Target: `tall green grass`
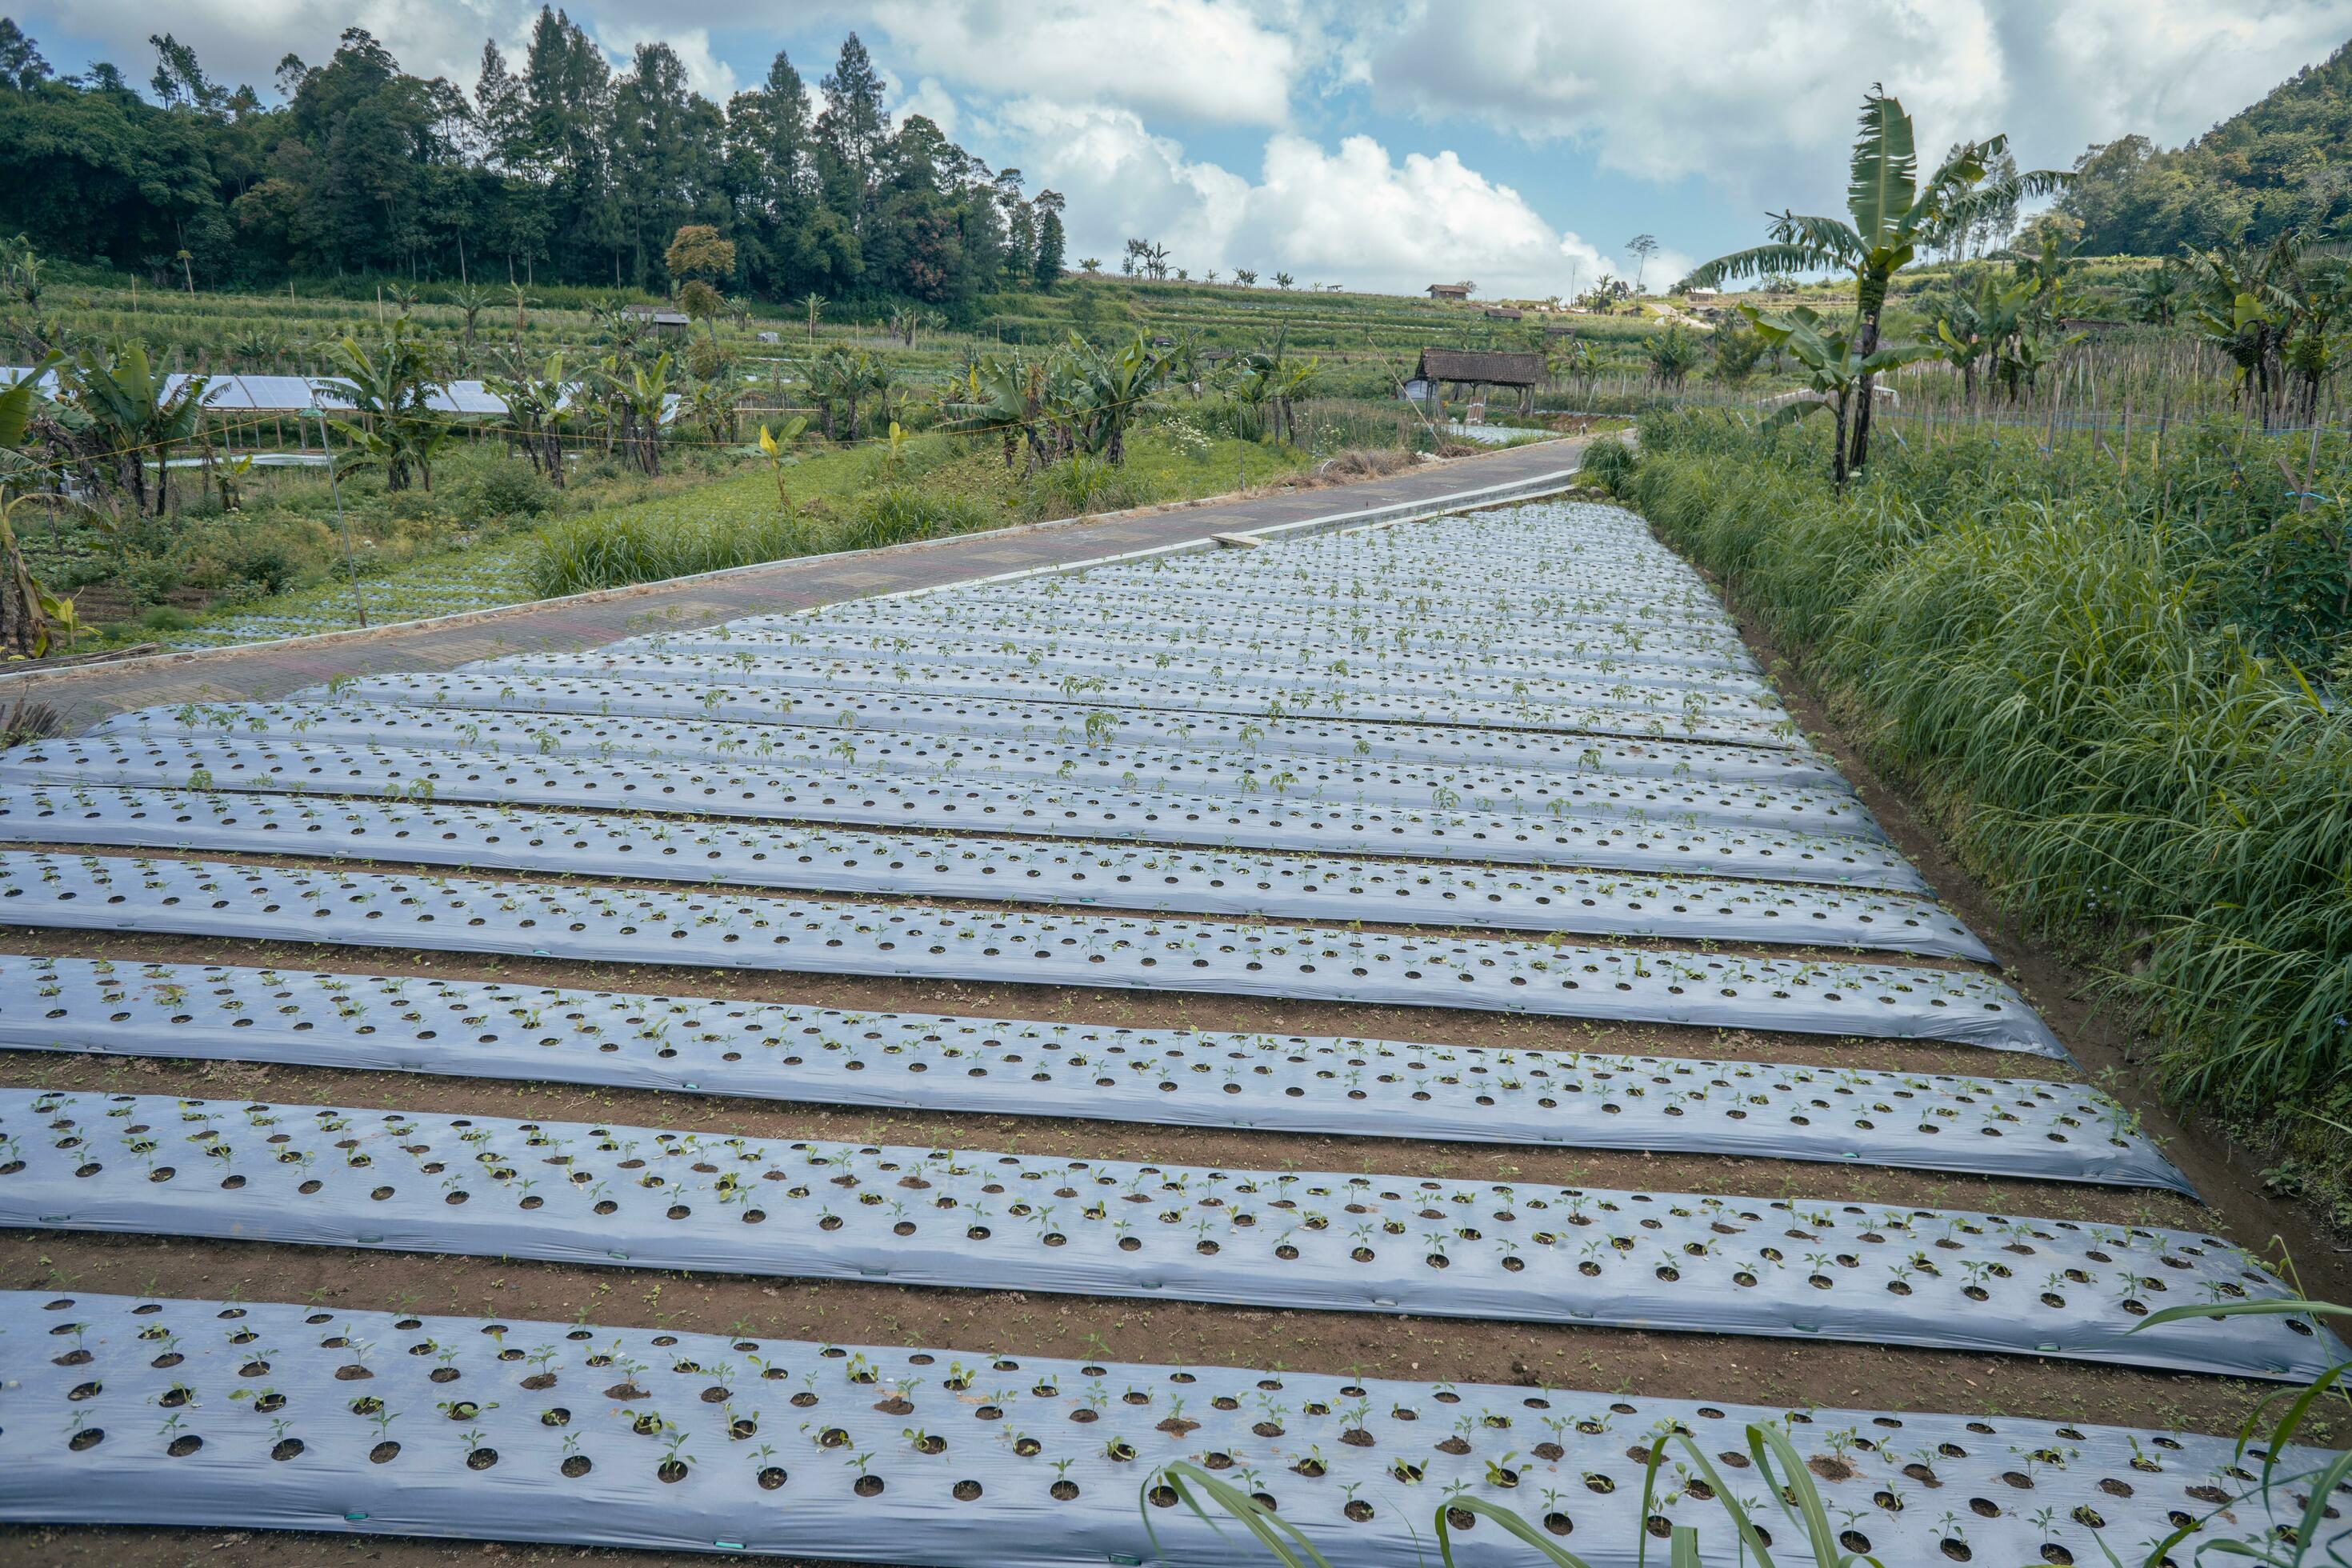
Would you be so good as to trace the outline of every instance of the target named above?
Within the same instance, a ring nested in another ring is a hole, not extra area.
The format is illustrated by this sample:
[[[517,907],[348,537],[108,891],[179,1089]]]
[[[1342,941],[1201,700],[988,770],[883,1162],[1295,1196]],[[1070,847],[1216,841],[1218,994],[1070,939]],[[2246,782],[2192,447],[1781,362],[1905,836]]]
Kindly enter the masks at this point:
[[[2173,433],[2161,466],[2144,446],[2128,475],[2120,452],[2083,440],[2048,454],[2028,442],[1969,435],[1933,449],[1884,449],[1846,497],[1830,493],[1820,435],[1761,437],[1730,416],[1695,412],[1644,419],[1639,466],[1610,477],[1670,542],[1723,576],[1852,717],[1878,758],[1921,785],[1971,866],[2034,928],[2096,958],[2137,1023],[2158,1038],[2165,1085],[2187,1106],[2212,1108],[2318,1173],[2344,1214],[2352,1145],[2326,1121],[2352,1119],[2352,716],[2326,692],[2331,679],[2352,690],[2352,583],[2346,579],[2345,450],[2339,441],[2267,443],[2233,426]],[[2281,479],[2280,458],[2326,497],[2306,509]]]
[[[698,516],[681,516],[674,510],[634,509],[567,520],[540,533],[529,568],[533,589],[543,598],[661,580],[799,556],[870,548],[998,527],[1009,521],[1000,510],[971,498],[892,483],[865,494],[845,510],[715,510]]]

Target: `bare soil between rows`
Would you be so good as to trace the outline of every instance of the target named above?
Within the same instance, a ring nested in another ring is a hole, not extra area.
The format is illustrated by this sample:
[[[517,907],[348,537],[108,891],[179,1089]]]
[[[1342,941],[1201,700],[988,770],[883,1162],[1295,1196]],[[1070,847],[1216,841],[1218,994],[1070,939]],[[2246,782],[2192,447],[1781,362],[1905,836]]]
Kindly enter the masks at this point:
[[[0,1284],[8,1288],[299,1300],[355,1309],[434,1311],[809,1339],[1529,1384],[1793,1406],[1832,1403],[2231,1433],[2272,1385],[2040,1358],[1780,1340],[636,1270],[258,1244],[66,1233],[0,1235]],[[115,1091],[716,1128],[763,1137],[938,1144],[1191,1163],[1312,1168],[1954,1207],[2215,1230],[2260,1253],[2283,1239],[2313,1293],[2352,1298],[2352,1270],[2297,1210],[2269,1196],[2243,1153],[2168,1114],[2094,997],[2094,977],[2020,940],[1901,795],[1875,773],[1802,683],[1774,663],[1790,707],[1856,785],[1889,834],[1999,955],[2004,971],[2077,1053],[2085,1073],[2140,1112],[2211,1206],[2163,1194],[1780,1161],[1435,1143],[1016,1117],[824,1108],[689,1095],[333,1069],[10,1052],[0,1055],[0,1082]],[[1942,1045],[1194,994],[885,980],[97,933],[0,931],[0,949],[131,961],[242,963],[1116,1025],[1349,1036],[1552,1051],[1601,1051],[2063,1079],[2073,1070],[2035,1058]],[[465,1561],[704,1563],[709,1555],[241,1531],[26,1527],[0,1531],[0,1560],[96,1568],[172,1568],[195,1562],[286,1565],[362,1562],[404,1568]],[[1771,663],[1773,649],[1743,620],[1750,643]]]

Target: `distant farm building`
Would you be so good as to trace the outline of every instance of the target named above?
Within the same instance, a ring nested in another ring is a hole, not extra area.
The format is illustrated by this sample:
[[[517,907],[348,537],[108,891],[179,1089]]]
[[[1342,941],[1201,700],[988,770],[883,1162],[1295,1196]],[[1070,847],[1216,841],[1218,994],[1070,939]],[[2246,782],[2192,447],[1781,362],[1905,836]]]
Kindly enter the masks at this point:
[[[1497,306],[1488,306],[1484,310],[1485,317],[1491,320],[1517,321],[1523,319],[1523,311],[1515,308]]]
[[[1423,349],[1409,384],[1420,383],[1433,390],[1444,384],[1482,398],[1488,386],[1517,392],[1522,410],[1531,409],[1534,390],[1547,379],[1546,358],[1539,353]]]
[[[683,335],[690,330],[691,319],[683,312],[646,305],[628,305],[622,308],[622,314],[653,327],[656,335],[670,334]]]
[[[1426,292],[1433,300],[1458,301],[1466,301],[1475,287],[1474,283],[1466,281],[1452,283],[1435,283],[1428,286]]]

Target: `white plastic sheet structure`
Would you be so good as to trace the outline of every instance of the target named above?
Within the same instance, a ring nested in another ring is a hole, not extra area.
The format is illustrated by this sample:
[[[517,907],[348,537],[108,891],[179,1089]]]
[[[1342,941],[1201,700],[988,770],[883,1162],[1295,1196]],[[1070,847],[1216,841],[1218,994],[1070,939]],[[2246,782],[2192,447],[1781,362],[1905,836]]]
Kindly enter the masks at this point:
[[[1644,1524],[1644,1465],[1654,1443],[1687,1467],[1682,1435],[1742,1494],[1767,1495],[1748,1456],[1749,1426],[1777,1428],[1798,1448],[1849,1544],[1890,1563],[2138,1561],[2183,1518],[2242,1540],[2296,1521],[2292,1483],[2265,1499],[2228,1438],[2029,1421],[1819,1407],[1781,1410],[1513,1386],[1410,1383],[1233,1368],[1080,1363],[990,1349],[807,1343],[564,1323],[336,1310],[287,1304],[12,1291],[0,1296],[0,1362],[13,1415],[0,1430],[0,1518],[17,1522],[143,1523],[510,1540],[983,1568],[1096,1568],[1104,1563],[1257,1568],[1265,1552],[1230,1522],[1214,1529],[1153,1486],[1160,1467],[1180,1459],[1214,1470],[1301,1529],[1328,1560],[1368,1568],[1426,1568],[1434,1510],[1457,1493],[1514,1510],[1600,1568],[1632,1568]],[[1651,1508],[1722,1552],[1733,1537],[1720,1506],[1665,1480]],[[1464,1568],[1526,1563],[1529,1550],[1477,1520],[1454,1538]],[[1804,1553],[1801,1527],[1763,1500],[1756,1512],[1780,1551]],[[2325,1457],[2302,1449],[2279,1456],[2283,1480],[2314,1469]],[[2347,1526],[2329,1518],[2313,1552],[2341,1548]]]
[[[732,885],[811,892],[905,894],[1071,907],[1345,922],[1365,921],[1448,929],[1685,938],[1876,949],[1985,961],[1991,956],[1967,929],[1927,900],[1861,891],[1709,879],[1633,878],[1349,858],[800,827],[548,810],[103,788],[41,789],[0,784],[0,843],[98,845],[175,851],[290,853],[334,858]]]
[[[0,1226],[243,1239],[718,1272],[1865,1342],[2058,1356],[2228,1375],[2310,1379],[2347,1355],[2334,1334],[2302,1317],[2195,1319],[2130,1331],[2158,1307],[2284,1297],[2284,1287],[2233,1245],[2197,1233],[1818,1200],[1608,1190],[1323,1172],[1229,1169],[955,1150],[775,1141],[637,1126],[0,1089]]]
[[[1754,824],[1718,824],[1681,814],[1564,810],[1541,814],[1324,803],[1281,793],[1234,799],[1020,780],[999,784],[982,775],[918,780],[886,773],[715,763],[690,770],[656,759],[451,753],[429,749],[231,739],[44,741],[0,761],[0,783],[385,796],[842,823],[903,823],[926,828],[975,828],[1055,837],[1696,874],[1924,891],[1923,879],[1853,806],[1829,833]]]
[[[675,799],[710,783],[695,764],[790,774],[820,770],[844,793],[887,778],[1070,795],[1102,790],[1223,800],[1234,807],[1312,802],[1449,813],[1764,827],[1830,837],[1884,837],[1853,791],[1841,782],[1770,783],[1709,780],[1696,774],[1412,763],[1300,755],[1229,756],[1179,745],[1122,744],[1115,722],[1086,722],[1073,738],[956,735],[868,729],[837,730],[625,715],[586,718],[342,701],[215,704],[142,710],[105,720],[76,743],[124,755],[133,744],[163,748],[204,742],[595,759],[621,765],[655,759],[669,764]],[[277,763],[203,763],[225,784],[243,769]],[[12,761],[63,755],[56,742],[29,745]]]
[[[609,717],[631,715],[913,733],[1076,740],[1100,731],[1139,744],[1180,744],[1206,755],[1367,759],[1438,764],[1483,763],[1581,773],[1684,777],[1738,783],[1837,783],[1834,765],[1808,745],[1766,748],[1681,740],[1485,729],[1459,723],[1409,724],[1217,713],[1183,713],[978,697],[759,687],[720,679],[696,685],[616,676],[540,675],[508,667],[473,667],[448,672],[362,676],[333,688],[310,688],[297,696],[319,702],[338,698],[436,709]]]
[[[804,690],[877,691],[944,698],[1000,695],[1067,706],[1255,717],[1304,717],[1381,722],[1466,724],[1496,729],[1725,742],[1755,746],[1788,746],[1798,739],[1793,721],[1776,701],[1612,682],[1556,683],[1514,695],[1509,685],[1462,693],[1444,686],[1394,688],[1379,681],[1337,676],[1251,685],[1221,679],[1166,680],[1152,675],[932,667],[880,658],[764,662],[719,652],[592,652],[516,655],[471,667],[484,673],[665,681],[699,688],[716,683],[778,688],[796,697]]]
[[[818,1007],[438,979],[0,954],[0,1044],[16,1048],[278,1063],[600,1085],[820,1103],[1460,1142],[1653,1150],[1874,1164],[2193,1191],[2119,1102],[2087,1085],[1756,1062],[1503,1049],[1375,1039],[1145,1028]]]
[[[877,904],[557,883],[13,851],[0,853],[0,926],[131,931],[543,956],[608,962],[1184,991],[1927,1040],[2064,1057],[2064,1047],[2025,1002],[2000,982],[1960,971],[1476,938],[1432,937],[1180,919]]]

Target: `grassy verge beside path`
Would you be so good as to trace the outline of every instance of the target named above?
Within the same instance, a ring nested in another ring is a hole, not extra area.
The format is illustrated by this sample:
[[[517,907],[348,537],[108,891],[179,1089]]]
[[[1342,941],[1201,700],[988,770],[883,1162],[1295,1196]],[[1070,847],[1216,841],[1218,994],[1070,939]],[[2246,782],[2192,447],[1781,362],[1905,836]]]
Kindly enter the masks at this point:
[[[2085,439],[2047,453],[2032,441],[1959,434],[1929,447],[1888,446],[1845,496],[1832,493],[1819,435],[1768,435],[1711,412],[1644,418],[1639,460],[1611,459],[1613,487],[1672,543],[1719,575],[1805,668],[1883,764],[1917,787],[1973,871],[2032,929],[2099,964],[2155,1046],[2165,1088],[2184,1105],[2213,1111],[2273,1159],[2273,1182],[2318,1197],[2341,1225],[2352,1218],[2352,594],[2345,494],[2352,456],[2340,439],[2272,441],[2232,426],[2171,433],[2160,456],[2145,437],[2131,453]],[[2281,458],[2314,483],[2281,483]]]

